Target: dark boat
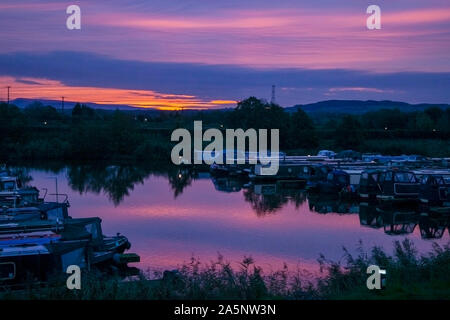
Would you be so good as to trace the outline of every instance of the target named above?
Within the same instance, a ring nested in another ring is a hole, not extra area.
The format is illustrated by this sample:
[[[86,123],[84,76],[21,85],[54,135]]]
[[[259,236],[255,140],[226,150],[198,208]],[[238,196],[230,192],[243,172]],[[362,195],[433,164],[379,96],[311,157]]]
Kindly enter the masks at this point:
[[[303,177],[307,180],[306,189],[313,192],[317,191],[317,186],[319,182],[326,181],[328,175],[333,169],[332,167],[328,165],[319,164],[315,164],[307,167],[304,171]]]
[[[5,206],[24,206],[41,202],[41,199],[39,199],[39,190],[34,187],[24,186],[21,181],[21,180],[16,177],[12,176],[0,176],[0,205]]]
[[[68,207],[70,206],[68,202],[64,201],[65,202],[45,202],[38,204],[34,206],[22,207],[5,207],[0,210],[0,224],[15,222],[20,222],[38,220],[51,220],[55,221],[59,220],[61,221],[70,218],[68,214]]]
[[[305,187],[307,180],[305,176],[305,172],[310,165],[307,163],[298,163],[286,161],[278,163],[278,170],[276,174],[272,175],[263,175],[263,169],[268,167],[271,165],[256,164],[254,167],[254,172],[249,174],[249,178],[253,181],[270,182],[280,181],[287,184],[294,182],[301,188]]]
[[[410,202],[415,203],[418,199],[420,185],[418,180],[413,172],[409,171],[391,169],[384,172],[380,173],[378,179],[378,183],[380,187],[380,193],[376,196],[380,201],[399,202]]]
[[[379,175],[384,171],[377,169],[369,169],[363,171],[361,175],[360,183],[359,188],[359,195],[361,199],[369,201],[376,200],[376,196],[381,193],[381,188],[378,182]]]
[[[315,191],[319,193],[328,194],[332,194],[337,195],[343,197],[352,197],[356,196],[359,186],[359,182],[361,174],[361,170],[334,170],[329,172],[326,180],[318,182]]]
[[[12,287],[27,284],[46,282],[51,278],[65,273],[69,265],[77,265],[84,270],[88,265],[88,240],[69,241],[62,242],[55,238],[46,242],[44,237],[31,237],[24,239],[22,244],[14,244],[14,239],[10,239],[0,236],[0,286]]]
[[[128,262],[139,262],[139,256],[132,254],[124,254],[124,251],[130,248],[130,244],[127,238],[119,234],[111,237],[103,236],[100,218],[69,219],[63,221],[43,220],[36,220],[23,222],[0,224],[0,284],[7,285],[22,284],[26,282],[47,281],[51,275],[64,273],[69,265],[76,265],[83,269],[88,269],[95,267],[101,270],[106,270],[112,266],[119,268],[125,268]]]
[[[431,206],[439,206],[450,207],[450,173],[446,174],[430,173],[432,174],[424,174],[421,176],[420,183],[419,198],[420,202],[426,205]]]

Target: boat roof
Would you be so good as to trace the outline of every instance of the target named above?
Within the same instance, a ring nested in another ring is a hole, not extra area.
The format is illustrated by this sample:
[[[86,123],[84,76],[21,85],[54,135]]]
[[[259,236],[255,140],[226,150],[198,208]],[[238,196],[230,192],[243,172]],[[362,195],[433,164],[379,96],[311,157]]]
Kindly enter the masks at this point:
[[[413,172],[417,174],[426,175],[450,175],[450,170],[438,170],[428,169],[424,169],[422,170],[414,170]]]
[[[23,235],[5,235],[0,238],[0,248],[15,246],[34,245],[42,245],[51,243],[59,241],[61,239],[61,235],[51,232],[45,233],[36,233]]]
[[[349,174],[360,174],[365,170],[361,169],[345,169],[341,170]]]
[[[35,244],[26,244],[28,245],[23,245],[11,246],[3,248],[0,248],[0,257],[16,256],[21,255],[21,256],[28,255],[41,255],[50,254],[49,250],[43,245]]]
[[[67,225],[67,227],[79,225],[86,225],[92,223],[96,223],[100,224],[102,220],[98,217],[88,218],[66,219],[64,221],[44,220],[36,220],[13,222],[0,224],[0,234],[8,234],[27,233],[39,231],[62,231]]]

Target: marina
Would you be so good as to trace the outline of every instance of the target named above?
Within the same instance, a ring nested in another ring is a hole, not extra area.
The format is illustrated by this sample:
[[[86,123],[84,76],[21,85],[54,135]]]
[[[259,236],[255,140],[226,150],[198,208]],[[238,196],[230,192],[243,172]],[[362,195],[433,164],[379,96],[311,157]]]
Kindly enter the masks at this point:
[[[0,263],[2,270],[1,285],[16,285],[24,282],[31,273],[36,280],[43,281],[56,274],[62,274],[69,265],[75,264],[87,270],[95,268],[109,274],[132,274],[149,269],[172,270],[193,256],[208,260],[220,252],[234,263],[249,254],[263,265],[274,267],[283,263],[304,268],[314,272],[318,270],[316,260],[321,252],[335,258],[341,246],[354,247],[360,239],[370,245],[391,247],[393,238],[404,237],[415,239],[419,250],[425,250],[431,246],[431,241],[447,241],[449,236],[450,212],[449,183],[450,171],[445,160],[429,159],[409,160],[401,163],[383,164],[367,159],[333,159],[322,156],[286,157],[280,163],[279,174],[268,178],[258,175],[258,165],[238,164],[198,169],[194,166],[174,166],[163,170],[115,165],[91,168],[85,165],[43,169],[31,168],[14,168],[14,172],[25,172],[27,183],[10,173],[2,173],[2,208],[0,212]],[[50,193],[55,184],[48,176],[58,180],[59,192]],[[134,253],[128,253],[132,243]],[[117,232],[126,232],[126,237]],[[420,161],[420,168],[414,161]]]

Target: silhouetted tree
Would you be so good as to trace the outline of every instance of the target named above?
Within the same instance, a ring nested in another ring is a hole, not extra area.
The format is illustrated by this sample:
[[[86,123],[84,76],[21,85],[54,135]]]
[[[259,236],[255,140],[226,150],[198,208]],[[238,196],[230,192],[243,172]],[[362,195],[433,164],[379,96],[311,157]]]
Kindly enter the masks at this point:
[[[437,123],[439,119],[443,117],[444,115],[444,110],[438,107],[430,107],[425,110],[424,113],[427,114],[434,123]]]
[[[314,125],[310,117],[300,108],[298,108],[297,111],[292,114],[290,118],[288,135],[289,143],[289,147],[294,148],[313,148],[317,147],[318,143],[318,139],[315,130]]]
[[[52,120],[57,120],[61,119],[61,116],[55,108],[51,106],[45,106],[40,102],[33,102],[25,108],[24,113],[29,117],[40,122]]]
[[[360,146],[363,141],[363,136],[360,123],[356,117],[351,115],[345,115],[341,120],[334,133],[335,143],[340,147],[344,149],[356,149]]]
[[[96,117],[97,116],[95,110],[83,104],[77,103],[72,110],[72,117],[79,118],[88,119],[92,119]]]

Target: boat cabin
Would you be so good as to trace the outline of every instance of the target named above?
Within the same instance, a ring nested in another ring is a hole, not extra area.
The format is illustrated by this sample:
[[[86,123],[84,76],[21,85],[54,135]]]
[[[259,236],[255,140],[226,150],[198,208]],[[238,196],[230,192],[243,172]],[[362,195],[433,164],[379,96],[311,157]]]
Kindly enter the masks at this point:
[[[424,174],[421,176],[420,183],[419,200],[424,204],[431,206],[443,206],[450,207],[450,174]]]
[[[112,264],[123,266],[130,262],[139,262],[139,255],[122,253],[131,247],[127,238],[119,234],[111,237],[103,235],[100,218],[95,218],[67,219],[60,221],[38,220],[4,224],[0,224],[0,285],[11,285],[23,283],[29,280],[34,281],[46,281],[51,274],[65,272],[68,265],[77,265],[83,268],[94,266],[102,267]]]
[[[77,241],[65,242],[55,241],[48,243],[40,244],[37,237],[29,237],[25,243],[19,245],[13,244],[11,240],[7,240],[0,238],[0,285],[11,286],[29,283],[47,281],[50,277],[64,274],[68,266],[73,265],[77,265],[81,268],[86,268],[88,264],[88,241]]]
[[[10,206],[21,206],[38,203],[39,201],[39,190],[34,187],[29,187],[23,186],[21,180],[15,177],[5,176],[0,178],[0,204]]]
[[[385,201],[416,201],[418,198],[420,185],[418,180],[413,172],[409,171],[399,170],[391,169],[393,170],[387,170],[379,174],[378,181],[380,188],[380,193],[376,196],[378,200]]]
[[[0,224],[15,222],[21,222],[37,220],[62,221],[69,218],[68,212],[69,202],[56,203],[58,202],[45,202],[35,206],[25,207],[14,207],[10,208],[6,206],[1,210],[0,208]]]
[[[317,187],[317,191],[320,193],[333,194],[337,194],[350,185],[350,176],[347,172],[340,170],[333,170],[327,174],[326,180],[318,182]]]
[[[371,169],[367,170],[364,170],[361,174],[360,182],[359,187],[359,195],[362,199],[369,200],[375,200],[377,195],[381,193],[381,190],[378,181],[380,174],[384,171],[377,169]]]

